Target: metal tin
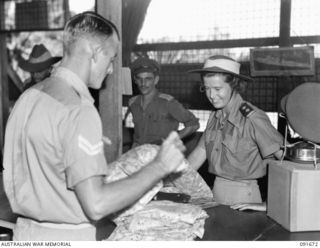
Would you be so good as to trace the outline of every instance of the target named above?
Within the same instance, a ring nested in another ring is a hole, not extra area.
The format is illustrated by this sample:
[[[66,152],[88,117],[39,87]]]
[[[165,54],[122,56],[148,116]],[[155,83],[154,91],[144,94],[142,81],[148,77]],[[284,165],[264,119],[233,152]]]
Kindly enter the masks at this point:
[[[302,141],[286,147],[286,158],[292,161],[302,163],[310,163],[319,162],[320,160],[320,149],[312,144],[305,141]]]

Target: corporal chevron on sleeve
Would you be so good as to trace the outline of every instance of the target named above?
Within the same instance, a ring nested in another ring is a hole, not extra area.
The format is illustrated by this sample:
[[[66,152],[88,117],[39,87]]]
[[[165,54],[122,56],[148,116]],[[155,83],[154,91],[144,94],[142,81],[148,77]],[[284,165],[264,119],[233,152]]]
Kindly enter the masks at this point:
[[[82,150],[87,154],[91,156],[93,156],[103,152],[103,142],[101,141],[95,144],[91,144],[87,139],[80,135],[78,137],[78,147]]]

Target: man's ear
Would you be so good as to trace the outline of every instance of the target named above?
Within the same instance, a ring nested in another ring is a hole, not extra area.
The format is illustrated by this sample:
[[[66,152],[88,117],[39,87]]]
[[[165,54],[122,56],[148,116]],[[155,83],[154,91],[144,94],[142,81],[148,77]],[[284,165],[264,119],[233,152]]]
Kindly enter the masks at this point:
[[[156,75],[155,78],[155,82],[154,80],[155,83],[153,84],[157,85],[159,81],[159,77],[160,79],[159,75]]]
[[[81,53],[80,55],[82,55],[86,57],[88,59],[96,59],[94,53],[94,44],[88,40],[86,39],[80,39],[77,44],[79,45],[74,50],[74,52]]]
[[[93,44],[89,47],[91,48],[92,58],[94,61],[95,62],[97,62],[97,58],[99,53],[100,53],[102,48],[101,47],[96,45],[95,47]]]

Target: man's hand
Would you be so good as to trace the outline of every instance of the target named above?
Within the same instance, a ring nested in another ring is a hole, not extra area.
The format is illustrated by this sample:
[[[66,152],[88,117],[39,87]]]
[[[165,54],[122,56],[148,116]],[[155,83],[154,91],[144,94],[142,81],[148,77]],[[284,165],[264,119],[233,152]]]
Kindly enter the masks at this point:
[[[158,166],[160,166],[163,171],[167,174],[178,172],[179,172],[185,168],[181,167],[184,157],[183,153],[186,149],[178,134],[174,131],[169,134],[169,135],[163,142],[157,155],[154,160]]]

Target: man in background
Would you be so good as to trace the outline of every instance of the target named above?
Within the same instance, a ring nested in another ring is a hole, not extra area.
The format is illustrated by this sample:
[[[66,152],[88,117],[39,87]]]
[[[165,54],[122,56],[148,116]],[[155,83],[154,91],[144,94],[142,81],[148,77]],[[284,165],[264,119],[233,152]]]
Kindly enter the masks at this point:
[[[21,56],[18,56],[18,63],[19,67],[26,71],[30,73],[30,77],[24,82],[24,90],[25,90],[48,77],[49,77],[52,70],[54,64],[61,60],[61,57],[53,57],[47,48],[42,44],[35,44],[29,56],[28,60],[23,59]]]
[[[85,12],[72,17],[66,24],[63,37],[64,55],[60,64],[52,73],[50,77],[32,87],[21,95],[11,113],[6,128],[4,154],[4,188],[13,212],[19,215],[13,234],[13,240],[95,240],[96,234],[95,221],[118,211],[134,203],[164,177],[177,171],[184,157],[182,153],[185,148],[177,134],[173,132],[164,141],[155,159],[138,172],[124,179],[106,184],[104,179],[108,172],[108,166],[104,155],[101,120],[89,92],[88,87],[99,90],[105,77],[113,72],[113,63],[116,58],[120,40],[118,31],[114,24],[94,12]]]
[[[129,101],[127,114],[131,111],[133,118],[134,128],[133,143],[133,147],[147,143],[152,144],[161,144],[171,131],[177,131],[179,126],[179,122],[184,124],[184,128],[178,131],[180,138],[182,139],[194,133],[199,127],[199,121],[191,112],[183,107],[183,105],[176,100],[170,95],[159,92],[156,87],[159,81],[160,65],[155,61],[148,58],[139,58],[134,61],[131,67],[134,81],[138,87],[140,95],[132,97]]]

